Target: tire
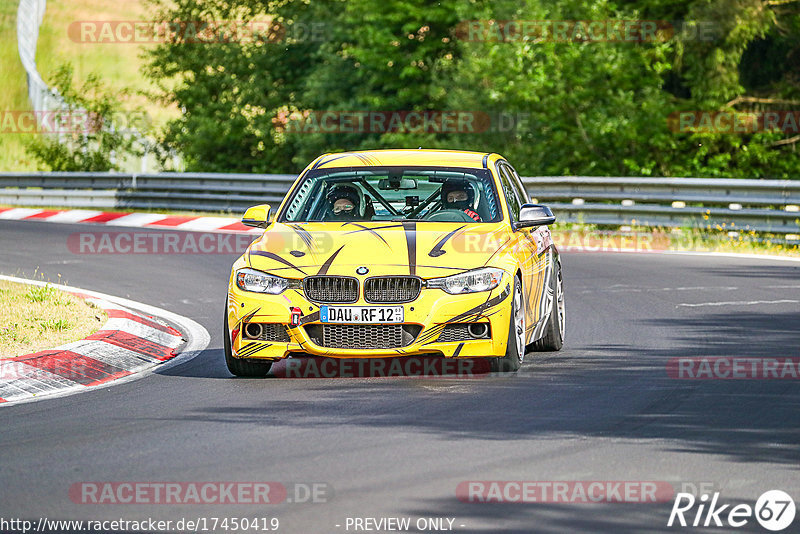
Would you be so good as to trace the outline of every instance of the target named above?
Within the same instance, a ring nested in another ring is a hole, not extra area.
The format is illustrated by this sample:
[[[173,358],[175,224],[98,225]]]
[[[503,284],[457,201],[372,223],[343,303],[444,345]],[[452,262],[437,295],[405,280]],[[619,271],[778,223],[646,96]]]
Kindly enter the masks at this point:
[[[263,362],[234,358],[232,354],[231,342],[228,324],[227,309],[224,318],[224,329],[223,329],[225,361],[228,369],[233,375],[241,377],[258,378],[263,378],[268,374],[272,366],[272,362]]]
[[[544,336],[533,343],[533,349],[537,351],[558,351],[562,349],[564,340],[566,315],[565,314],[565,305],[563,289],[563,279],[560,262],[558,262],[551,278],[550,283],[553,293],[548,321],[545,327]]]
[[[507,345],[505,356],[492,359],[492,371],[497,372],[516,372],[521,366],[525,352],[525,321],[524,306],[521,281],[517,275],[514,281],[514,287],[511,302],[511,313]]]

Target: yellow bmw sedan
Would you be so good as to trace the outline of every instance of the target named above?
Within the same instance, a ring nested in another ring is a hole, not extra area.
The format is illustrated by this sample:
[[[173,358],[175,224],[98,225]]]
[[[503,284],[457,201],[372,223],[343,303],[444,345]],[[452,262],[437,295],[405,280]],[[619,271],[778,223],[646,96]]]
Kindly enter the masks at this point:
[[[265,230],[232,265],[224,321],[224,352],[228,369],[237,376],[266,376],[275,360],[313,356],[340,358],[375,358],[436,355],[447,359],[489,358],[495,371],[517,371],[529,350],[558,351],[564,343],[565,311],[560,258],[548,228],[556,219],[548,207],[531,203],[516,171],[500,154],[423,149],[417,150],[383,150],[330,154],[318,157],[301,173],[274,214],[268,204],[248,208],[241,222]]]

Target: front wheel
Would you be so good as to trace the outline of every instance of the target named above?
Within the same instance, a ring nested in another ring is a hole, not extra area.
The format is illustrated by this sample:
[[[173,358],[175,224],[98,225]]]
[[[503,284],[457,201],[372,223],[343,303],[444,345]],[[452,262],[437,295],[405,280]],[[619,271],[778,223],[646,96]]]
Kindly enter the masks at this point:
[[[506,352],[505,356],[492,359],[492,371],[497,372],[516,372],[521,366],[525,352],[525,320],[524,305],[522,293],[522,286],[520,278],[515,276],[513,294],[511,306],[511,314]]]
[[[224,318],[224,327],[223,329],[225,362],[229,371],[233,374],[240,377],[261,378],[266,376],[269,372],[273,362],[261,362],[244,359],[233,358],[232,352],[230,334],[228,326],[228,315],[226,310]]]
[[[563,280],[560,261],[555,266],[550,282],[553,293],[548,321],[545,327],[545,332],[542,338],[533,343],[534,350],[541,351],[559,351],[563,347],[565,328],[565,303],[563,289]]]

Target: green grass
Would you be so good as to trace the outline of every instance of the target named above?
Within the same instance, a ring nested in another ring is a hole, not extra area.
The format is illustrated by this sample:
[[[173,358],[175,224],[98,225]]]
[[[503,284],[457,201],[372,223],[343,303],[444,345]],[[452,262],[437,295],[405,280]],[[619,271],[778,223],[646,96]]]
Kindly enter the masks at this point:
[[[11,357],[37,352],[82,339],[98,330],[107,319],[106,313],[81,299],[50,286],[33,286],[0,280],[0,358]]]
[[[32,286],[27,293],[22,296],[30,302],[45,302],[54,298],[57,294],[57,290],[51,286]]]

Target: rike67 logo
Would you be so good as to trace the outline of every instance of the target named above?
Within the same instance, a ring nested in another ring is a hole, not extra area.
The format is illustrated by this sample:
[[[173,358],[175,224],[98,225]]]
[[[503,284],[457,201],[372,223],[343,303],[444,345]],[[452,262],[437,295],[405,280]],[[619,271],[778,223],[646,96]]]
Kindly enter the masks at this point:
[[[677,493],[667,525],[667,526],[696,527],[729,527],[738,528],[746,526],[753,518],[764,528],[771,531],[782,531],[789,527],[795,518],[796,510],[794,501],[787,493],[780,490],[770,490],[760,496],[753,507],[747,504],[739,504],[731,507],[730,504],[718,505],[719,492],[715,492],[709,503],[709,494],[704,494],[697,498],[689,493]]]

